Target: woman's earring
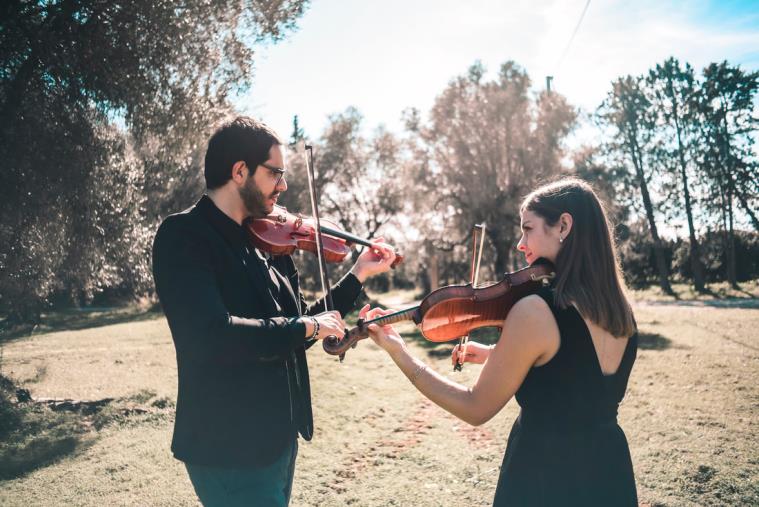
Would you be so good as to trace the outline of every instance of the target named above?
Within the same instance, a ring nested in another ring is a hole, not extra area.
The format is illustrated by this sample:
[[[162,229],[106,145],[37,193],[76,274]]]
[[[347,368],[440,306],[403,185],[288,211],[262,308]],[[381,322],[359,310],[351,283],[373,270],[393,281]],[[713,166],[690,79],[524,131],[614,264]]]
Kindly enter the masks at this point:
[[[563,237],[561,236],[559,236],[559,242],[562,243],[563,241]]]

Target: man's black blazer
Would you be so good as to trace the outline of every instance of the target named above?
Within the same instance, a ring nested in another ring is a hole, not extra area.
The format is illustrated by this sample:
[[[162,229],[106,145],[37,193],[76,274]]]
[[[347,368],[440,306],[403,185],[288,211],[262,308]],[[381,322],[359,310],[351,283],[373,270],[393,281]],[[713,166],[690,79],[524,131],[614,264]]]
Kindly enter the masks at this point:
[[[299,289],[298,273],[290,256],[282,256],[273,260],[281,290],[283,311],[279,311],[269,289],[265,264],[259,260],[252,262],[244,252],[247,243],[243,229],[218,209],[205,195],[195,206],[183,212],[167,217],[160,226],[153,244],[153,272],[157,293],[167,319],[175,345],[178,369],[178,393],[172,450],[176,458],[189,463],[224,467],[263,466],[274,461],[299,432],[308,441],[313,434],[309,379],[305,351],[312,343],[305,340],[305,326],[296,319],[302,314],[315,314],[323,311],[323,301],[308,308]],[[352,309],[361,290],[361,282],[349,273],[333,289],[333,305],[344,315]]]

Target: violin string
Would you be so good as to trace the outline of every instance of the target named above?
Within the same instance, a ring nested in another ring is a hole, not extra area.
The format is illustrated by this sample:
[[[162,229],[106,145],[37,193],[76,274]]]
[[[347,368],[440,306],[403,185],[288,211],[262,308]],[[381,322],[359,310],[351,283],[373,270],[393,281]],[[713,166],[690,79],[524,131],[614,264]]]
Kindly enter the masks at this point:
[[[382,324],[382,325],[395,323],[408,319],[418,307],[415,307],[399,311],[392,314],[387,315],[383,316],[370,320],[364,322],[364,325],[373,324]]]

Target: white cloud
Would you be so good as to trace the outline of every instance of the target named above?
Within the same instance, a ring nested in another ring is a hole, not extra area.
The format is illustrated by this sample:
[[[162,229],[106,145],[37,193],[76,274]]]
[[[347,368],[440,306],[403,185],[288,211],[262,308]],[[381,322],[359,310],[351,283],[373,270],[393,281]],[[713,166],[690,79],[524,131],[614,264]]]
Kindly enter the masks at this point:
[[[592,2],[560,69],[555,68],[587,0],[439,2],[427,1],[340,2],[336,0],[315,0],[296,31],[284,42],[263,51],[265,59],[257,61],[256,86],[239,104],[248,112],[261,117],[285,135],[289,134],[292,115],[299,114],[303,125],[311,135],[320,133],[328,115],[354,105],[365,115],[369,129],[384,123],[392,130],[400,130],[400,112],[411,105],[426,112],[451,78],[462,73],[478,58],[494,73],[503,61],[512,59],[527,69],[537,90],[545,87],[545,75],[555,74],[555,89],[566,95],[571,103],[592,111],[603,99],[614,79],[622,75],[642,73],[672,55],[700,70],[707,63],[726,59],[753,69],[759,65],[759,23],[755,18],[735,17],[704,18],[710,7],[705,2]]]

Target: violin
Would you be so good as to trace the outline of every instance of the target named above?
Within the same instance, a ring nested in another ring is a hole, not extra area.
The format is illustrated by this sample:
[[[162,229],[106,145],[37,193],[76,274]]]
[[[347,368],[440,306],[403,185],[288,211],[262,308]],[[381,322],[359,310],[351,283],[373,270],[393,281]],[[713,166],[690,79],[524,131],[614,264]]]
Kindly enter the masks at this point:
[[[253,245],[260,250],[265,251],[275,256],[292,254],[296,250],[308,251],[315,254],[318,250],[316,234],[316,223],[314,219],[291,213],[283,206],[275,205],[273,212],[264,218],[249,218],[243,224]],[[320,218],[320,229],[322,236],[324,261],[331,263],[341,262],[351,253],[351,245],[356,244],[371,247],[371,242],[342,230],[335,223],[324,218]],[[403,260],[403,256],[396,253],[396,258],[391,267],[393,268]]]
[[[356,346],[357,342],[369,336],[368,324],[386,325],[407,320],[413,321],[420,329],[423,336],[431,342],[447,342],[469,334],[472,330],[485,327],[501,328],[510,310],[517,301],[526,296],[536,293],[540,288],[548,286],[556,274],[552,263],[540,258],[530,266],[505,275],[501,281],[482,288],[474,288],[472,283],[442,287],[430,293],[417,306],[370,320],[359,320],[357,326],[347,332],[343,338],[330,337],[322,342],[326,353],[343,356],[348,349]]]

